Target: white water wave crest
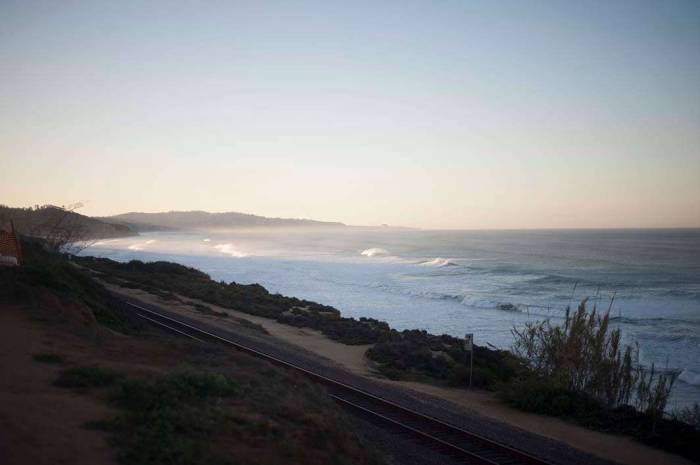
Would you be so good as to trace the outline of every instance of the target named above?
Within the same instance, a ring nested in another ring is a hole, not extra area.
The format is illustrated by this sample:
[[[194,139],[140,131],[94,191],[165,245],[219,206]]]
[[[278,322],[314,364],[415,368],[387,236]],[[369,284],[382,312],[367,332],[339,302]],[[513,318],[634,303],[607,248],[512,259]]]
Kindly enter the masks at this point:
[[[233,244],[229,243],[224,244],[219,244],[213,247],[218,250],[222,253],[228,255],[232,257],[239,258],[247,257],[248,254],[236,249]]]
[[[146,246],[152,244],[156,242],[157,241],[153,239],[142,242],[141,242],[133,244],[129,246],[128,247],[129,250],[139,251],[143,250]]]
[[[387,256],[390,254],[387,250],[380,248],[370,248],[361,252],[362,257],[363,256],[369,257],[382,256]]]
[[[679,380],[691,385],[700,386],[700,374],[690,370],[684,368],[680,374],[678,378]]]
[[[457,264],[448,259],[438,257],[431,260],[420,263],[421,266],[435,267],[456,266]]]

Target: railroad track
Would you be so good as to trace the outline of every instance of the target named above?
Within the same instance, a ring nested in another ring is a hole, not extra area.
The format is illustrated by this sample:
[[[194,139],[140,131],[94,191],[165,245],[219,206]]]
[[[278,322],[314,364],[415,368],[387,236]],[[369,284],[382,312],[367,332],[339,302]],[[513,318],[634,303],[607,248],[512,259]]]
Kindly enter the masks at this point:
[[[122,301],[135,315],[149,323],[179,335],[202,342],[213,341],[227,345],[277,365],[300,372],[314,381],[325,385],[331,397],[344,408],[372,422],[404,435],[409,436],[412,440],[448,456],[461,463],[479,465],[552,465],[549,462],[524,452],[403,406],[347,384],[316,373],[307,369],[187,323],[136,304],[126,301]]]

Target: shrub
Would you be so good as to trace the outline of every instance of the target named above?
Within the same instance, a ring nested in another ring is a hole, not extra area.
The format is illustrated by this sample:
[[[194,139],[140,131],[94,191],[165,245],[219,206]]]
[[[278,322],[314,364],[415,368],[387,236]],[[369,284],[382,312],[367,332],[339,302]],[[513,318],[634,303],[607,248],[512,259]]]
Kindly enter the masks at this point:
[[[609,408],[627,404],[635,397],[639,410],[648,411],[658,416],[662,413],[675,378],[673,374],[656,374],[653,365],[650,373],[632,358],[638,359],[638,347],[634,354],[631,346],[620,347],[620,329],[609,331],[609,314],[600,316],[594,308],[589,314],[586,309],[587,300],[583,300],[574,314],[567,306],[564,324],[560,326],[554,325],[548,320],[527,324],[523,330],[512,329],[515,340],[512,351],[524,360],[537,376],[549,383],[568,390],[583,393],[598,400]]]
[[[691,407],[686,407],[682,409],[674,411],[671,415],[672,418],[676,420],[684,423],[693,427],[696,431],[700,431],[700,404],[696,403]]]
[[[522,410],[550,415],[552,416],[572,418],[585,423],[589,423],[596,418],[601,410],[601,406],[598,401],[586,394],[549,384],[541,380],[531,379],[520,379],[505,386],[499,393],[502,399],[514,406]]]
[[[392,330],[390,341],[376,344],[366,352],[367,357],[377,363],[381,372],[391,379],[423,379],[428,378],[454,386],[466,386],[469,381],[469,371],[466,366],[467,354],[464,348],[462,339],[446,335],[436,336],[420,330],[407,330],[400,332]],[[493,388],[500,383],[508,381],[520,370],[518,362],[508,352],[493,350],[479,346],[474,346],[474,363],[472,377],[472,386],[476,387]]]
[[[305,300],[270,293],[262,286],[258,284],[245,285],[236,283],[217,282],[201,271],[171,262],[158,262],[146,263],[136,260],[126,263],[120,263],[107,259],[91,257],[77,257],[76,260],[83,265],[103,274],[104,279],[124,287],[137,288],[161,295],[179,294],[211,304],[277,320],[290,325],[307,327],[319,330],[329,337],[347,344],[368,344],[387,339],[390,329],[387,324],[374,319],[362,318],[358,320],[350,318],[341,318],[339,311],[332,307]],[[207,305],[191,303],[198,311],[219,316],[228,316],[223,312],[215,312]]]

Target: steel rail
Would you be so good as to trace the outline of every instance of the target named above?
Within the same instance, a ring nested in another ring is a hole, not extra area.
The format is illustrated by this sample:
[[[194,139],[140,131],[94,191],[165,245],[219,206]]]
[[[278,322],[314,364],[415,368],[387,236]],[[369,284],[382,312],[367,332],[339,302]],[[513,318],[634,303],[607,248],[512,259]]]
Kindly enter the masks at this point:
[[[424,422],[449,434],[455,434],[473,444],[475,443],[492,451],[504,455],[506,460],[495,460],[484,456],[477,452],[471,451],[416,427],[390,417],[382,413],[342,397],[336,392],[330,393],[331,397],[346,407],[402,429],[416,436],[427,440],[442,448],[469,459],[469,463],[477,463],[485,465],[519,464],[536,465],[552,465],[550,462],[504,444],[502,444],[473,432],[466,430],[431,416],[403,406],[359,388],[317,373],[274,356],[231,340],[190,324],[125,300],[120,301],[125,304],[138,310],[135,314],[149,322],[203,343],[203,340],[186,332],[191,331],[222,343],[280,366],[295,370],[318,382],[359,396],[371,402],[377,403],[394,411]],[[144,315],[139,312],[146,312],[155,318]],[[167,324],[157,319],[167,320]]]

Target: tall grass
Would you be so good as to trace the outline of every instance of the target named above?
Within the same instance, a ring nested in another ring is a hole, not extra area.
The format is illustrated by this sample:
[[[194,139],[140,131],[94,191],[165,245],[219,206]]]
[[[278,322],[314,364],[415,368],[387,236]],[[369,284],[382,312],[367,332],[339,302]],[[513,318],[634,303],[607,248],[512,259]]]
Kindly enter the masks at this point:
[[[656,420],[662,417],[667,401],[676,378],[676,374],[658,373],[653,365],[648,370],[639,363],[639,346],[622,345],[620,329],[609,329],[609,311],[601,315],[595,307],[589,312],[587,308],[587,299],[583,299],[574,313],[567,307],[563,325],[553,325],[550,320],[527,323],[523,329],[514,328],[512,332],[514,336],[513,352],[525,361],[537,376],[551,385],[587,395],[609,408],[632,404],[640,411],[649,414]]]

